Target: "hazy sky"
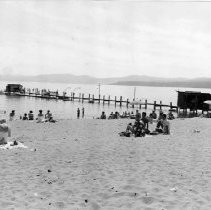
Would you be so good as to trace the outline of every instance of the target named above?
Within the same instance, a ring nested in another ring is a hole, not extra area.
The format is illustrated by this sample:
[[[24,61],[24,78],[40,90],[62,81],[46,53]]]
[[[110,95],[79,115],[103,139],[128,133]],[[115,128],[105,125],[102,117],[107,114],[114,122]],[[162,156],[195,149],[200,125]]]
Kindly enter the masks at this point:
[[[70,73],[78,75],[85,74],[100,77],[123,76],[132,74],[147,75],[166,77],[211,77],[211,2],[146,2],[117,0],[113,1],[69,1],[65,0],[51,1],[31,1],[0,0],[0,74],[24,74],[31,75],[53,73]]]

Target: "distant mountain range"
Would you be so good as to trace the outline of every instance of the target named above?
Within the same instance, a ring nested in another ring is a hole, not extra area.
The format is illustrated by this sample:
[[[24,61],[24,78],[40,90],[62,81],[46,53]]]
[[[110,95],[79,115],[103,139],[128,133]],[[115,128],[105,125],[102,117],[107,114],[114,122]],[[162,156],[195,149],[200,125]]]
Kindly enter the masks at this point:
[[[112,85],[132,86],[145,86],[162,87],[180,87],[197,88],[211,88],[211,79],[209,80],[204,80],[206,81],[200,80],[194,80],[176,81],[169,81],[171,82],[165,81],[156,81],[152,82],[146,81],[125,81],[113,83]]]
[[[71,74],[51,74],[47,75],[48,74],[44,75],[31,76],[11,75],[0,75],[0,81],[5,81],[16,82],[14,81],[23,82],[43,82],[58,83],[81,84],[96,84],[100,82],[102,84],[123,85],[130,86],[145,86],[166,87],[179,87],[202,88],[211,88],[211,78],[197,78],[193,79],[181,78],[167,78],[155,77],[140,75],[132,75],[124,77],[99,78],[89,76],[85,75],[78,76]]]

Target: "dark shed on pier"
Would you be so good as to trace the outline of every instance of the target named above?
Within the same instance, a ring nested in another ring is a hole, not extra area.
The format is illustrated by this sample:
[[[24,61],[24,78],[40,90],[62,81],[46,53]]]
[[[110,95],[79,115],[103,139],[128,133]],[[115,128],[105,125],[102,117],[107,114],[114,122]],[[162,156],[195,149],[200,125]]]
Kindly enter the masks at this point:
[[[18,91],[18,93],[22,92],[23,88],[24,87],[20,84],[7,84],[6,88],[6,92],[11,93],[9,92],[13,92],[17,93]]]
[[[184,91],[186,92],[177,91],[178,93],[178,97],[177,104],[178,108],[183,109],[190,109],[191,111],[204,110],[208,110],[209,108],[210,107],[206,104],[204,104],[205,101],[210,100],[211,100],[211,94],[207,93],[196,92],[192,91]]]

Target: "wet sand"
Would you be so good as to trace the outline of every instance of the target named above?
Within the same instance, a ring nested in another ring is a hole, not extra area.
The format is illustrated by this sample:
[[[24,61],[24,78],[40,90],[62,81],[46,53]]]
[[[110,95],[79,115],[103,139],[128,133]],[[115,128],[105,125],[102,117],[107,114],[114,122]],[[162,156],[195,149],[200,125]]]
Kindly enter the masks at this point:
[[[182,120],[178,119],[171,121],[171,136],[162,135],[143,138],[125,137],[120,137],[118,133],[125,130],[127,123],[134,120],[61,120],[56,123],[49,123],[39,124],[35,122],[18,121],[10,122],[12,129],[12,140],[18,140],[28,147],[8,150],[0,150],[0,166],[1,170],[0,195],[0,209],[59,209],[80,210],[84,209],[97,210],[113,210],[122,209],[145,210],[158,209],[162,210],[177,209],[211,209],[211,119],[206,119],[195,118]],[[155,125],[150,125],[151,130]]]

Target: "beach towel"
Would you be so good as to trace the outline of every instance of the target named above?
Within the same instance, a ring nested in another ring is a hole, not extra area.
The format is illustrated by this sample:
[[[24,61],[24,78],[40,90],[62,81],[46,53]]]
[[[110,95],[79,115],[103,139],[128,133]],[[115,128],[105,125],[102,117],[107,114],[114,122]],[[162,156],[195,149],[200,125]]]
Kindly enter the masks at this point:
[[[26,146],[20,142],[18,142],[18,145],[13,145],[14,142],[11,141],[9,142],[6,143],[8,144],[0,145],[0,149],[5,149],[3,150],[8,149],[24,148],[27,148],[27,146]],[[14,146],[11,146],[12,145]]]

